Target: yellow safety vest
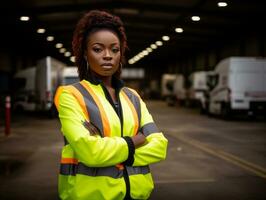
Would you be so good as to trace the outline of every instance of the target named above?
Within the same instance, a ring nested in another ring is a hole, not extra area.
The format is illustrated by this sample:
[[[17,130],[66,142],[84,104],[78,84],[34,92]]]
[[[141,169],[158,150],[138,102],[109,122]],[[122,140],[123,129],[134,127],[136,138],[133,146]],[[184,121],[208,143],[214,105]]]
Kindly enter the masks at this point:
[[[60,87],[57,91],[54,102],[58,110],[61,124],[61,130],[65,139],[65,145],[62,149],[58,189],[60,198],[64,200],[111,200],[134,199],[147,199],[150,195],[154,187],[150,170],[148,165],[165,159],[168,141],[157,128],[143,101],[135,91],[126,87],[122,87],[118,94],[118,99],[121,109],[121,114],[120,118],[107,98],[102,84],[97,84],[84,80],[72,85]],[[139,132],[142,132],[146,137],[146,144],[136,149],[135,150],[133,164],[130,166],[120,164],[127,160],[129,155],[129,149],[128,144],[122,136],[127,136],[131,137]],[[84,125],[85,120],[95,126],[99,132],[99,135],[92,135]]]

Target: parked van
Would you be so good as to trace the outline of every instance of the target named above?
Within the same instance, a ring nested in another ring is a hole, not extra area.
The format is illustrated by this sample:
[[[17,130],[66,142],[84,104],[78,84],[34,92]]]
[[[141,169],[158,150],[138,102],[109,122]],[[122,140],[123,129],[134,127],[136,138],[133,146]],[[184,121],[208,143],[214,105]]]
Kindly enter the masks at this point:
[[[53,105],[53,101],[54,95],[58,86],[62,85],[63,79],[63,71],[66,66],[65,64],[49,56],[42,59],[37,62],[36,77],[36,86],[37,110],[40,111],[47,111],[52,113],[56,112]]]
[[[196,106],[201,108],[201,112],[204,113],[206,112],[206,104],[207,98],[206,100],[208,93],[207,76],[211,74],[211,71],[195,71],[197,72],[193,72],[189,77],[190,86],[188,90],[188,96],[187,94],[188,102],[189,106],[193,106],[192,107]]]
[[[209,104],[209,112],[212,114],[217,114],[222,116],[226,118],[235,113],[244,113],[249,115],[253,115],[262,114],[266,115],[266,59],[249,57],[231,57],[221,61],[216,67],[213,75],[209,76],[208,85],[210,89]]]
[[[162,75],[161,86],[161,95],[164,100],[166,100],[167,104],[170,106],[172,106],[173,105],[175,101],[174,88],[174,83],[176,79],[176,74],[164,74]]]
[[[62,85],[67,85],[75,83],[80,81],[79,78],[78,72],[78,68],[73,66],[74,67],[65,67],[63,70],[63,76]]]
[[[35,85],[36,71],[36,67],[31,67],[18,71],[14,76],[13,81],[14,85],[13,87],[14,91],[13,98],[12,103],[13,101],[13,109],[16,111],[35,111],[36,107],[36,91]]]
[[[176,103],[181,104],[179,105],[184,105],[186,98],[186,97],[185,80],[184,75],[180,74],[176,74],[176,78],[174,82],[174,94]]]

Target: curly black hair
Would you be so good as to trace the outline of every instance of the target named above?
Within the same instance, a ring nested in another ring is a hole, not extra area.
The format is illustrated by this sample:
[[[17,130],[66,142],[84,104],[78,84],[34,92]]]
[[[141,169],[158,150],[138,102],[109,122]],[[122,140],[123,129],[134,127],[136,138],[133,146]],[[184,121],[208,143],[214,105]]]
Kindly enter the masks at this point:
[[[125,60],[125,51],[127,48],[127,40],[123,23],[119,17],[111,14],[105,11],[96,10],[92,10],[84,15],[78,22],[75,29],[73,37],[72,44],[73,53],[75,57],[75,62],[77,66],[80,80],[87,79],[91,74],[90,70],[87,67],[87,62],[84,56],[87,46],[87,42],[89,34],[100,29],[108,29],[116,33],[120,41],[121,55],[121,63],[124,64]],[[122,70],[120,65],[119,68],[113,75],[120,79],[121,70]]]

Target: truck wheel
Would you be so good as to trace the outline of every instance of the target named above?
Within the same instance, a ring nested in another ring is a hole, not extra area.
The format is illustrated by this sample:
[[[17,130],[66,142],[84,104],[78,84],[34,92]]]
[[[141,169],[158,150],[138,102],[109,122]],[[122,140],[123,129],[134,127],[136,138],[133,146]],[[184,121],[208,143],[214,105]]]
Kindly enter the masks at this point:
[[[229,104],[224,104],[226,103],[222,104],[221,109],[221,117],[225,120],[229,120],[231,116],[230,108]]]
[[[201,115],[206,114],[206,109],[202,106],[204,105],[200,105],[200,114],[203,114]]]

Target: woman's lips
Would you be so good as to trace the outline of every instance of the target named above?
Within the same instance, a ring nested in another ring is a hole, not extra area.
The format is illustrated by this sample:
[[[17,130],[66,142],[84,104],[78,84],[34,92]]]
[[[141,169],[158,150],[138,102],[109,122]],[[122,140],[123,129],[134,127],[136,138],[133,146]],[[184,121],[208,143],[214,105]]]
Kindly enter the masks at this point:
[[[104,69],[110,69],[114,66],[110,63],[105,63],[101,65]]]

